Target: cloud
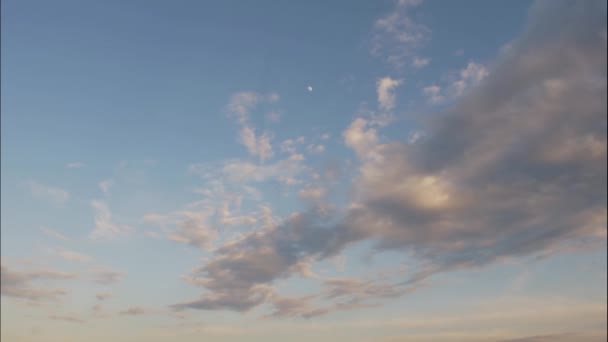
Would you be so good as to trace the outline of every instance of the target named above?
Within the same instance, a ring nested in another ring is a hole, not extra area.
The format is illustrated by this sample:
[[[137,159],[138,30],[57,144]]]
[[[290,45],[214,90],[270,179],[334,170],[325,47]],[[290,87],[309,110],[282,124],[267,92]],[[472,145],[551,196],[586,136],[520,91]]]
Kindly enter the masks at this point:
[[[123,234],[129,233],[134,230],[132,227],[115,223],[113,220],[111,212],[106,202],[101,200],[92,200],[91,205],[95,212],[95,228],[91,234],[91,238],[96,239],[111,239]]]
[[[423,92],[428,98],[429,103],[433,104],[437,104],[442,102],[445,100],[445,96],[441,93],[442,88],[436,85],[430,85],[432,86],[425,87],[423,88]]]
[[[281,119],[281,113],[277,111],[270,111],[265,114],[265,118],[269,121],[274,123],[278,123]]]
[[[87,255],[73,251],[72,251],[65,249],[59,249],[55,251],[57,255],[65,260],[80,263],[87,263],[92,262],[93,258]]]
[[[169,234],[169,239],[173,241],[190,245],[202,249],[209,248],[211,244],[217,237],[217,233],[213,226],[208,223],[210,212],[181,212],[179,220],[176,225],[177,227],[175,231]]]
[[[458,269],[480,267],[510,258],[545,255],[574,242],[589,241],[599,246],[605,243],[606,222],[606,43],[598,33],[605,28],[606,4],[602,2],[545,1],[534,4],[525,33],[513,43],[513,48],[489,69],[468,65],[460,77],[480,83],[463,94],[453,106],[433,117],[424,128],[425,139],[414,143],[381,141],[375,125],[369,119],[357,118],[343,133],[344,143],[355,151],[359,161],[358,175],[354,181],[350,206],[344,210],[324,212],[314,208],[288,217],[278,223],[247,234],[216,249],[214,256],[184,279],[207,292],[195,300],[174,305],[173,309],[230,310],[245,312],[266,303],[273,305],[278,312],[308,315],[336,310],[373,305],[372,299],[403,295],[421,286],[433,275]],[[342,280],[326,283],[324,293],[337,299],[347,292],[350,300],[323,307],[314,306],[305,298],[283,298],[271,287],[274,282],[300,272],[302,262],[323,260],[336,256],[348,246],[362,240],[371,242],[375,251],[396,250],[418,262],[408,276],[395,283],[370,283],[358,280]],[[240,165],[231,172],[247,179],[268,177],[269,170]]]
[[[53,289],[36,283],[40,281],[73,279],[75,276],[74,274],[45,269],[28,271],[21,271],[10,269],[6,264],[1,264],[1,292],[2,296],[12,297],[32,301],[37,301],[58,300],[60,296],[67,294],[66,290],[60,289]]]
[[[81,168],[85,166],[85,164],[81,162],[70,162],[65,165],[65,167],[69,169],[76,168]]]
[[[465,92],[476,87],[488,76],[489,72],[485,66],[474,62],[469,62],[466,67],[459,71],[458,76],[450,81],[443,87],[434,84],[423,88],[422,91],[424,95],[428,97],[428,102],[432,104],[438,104],[443,102],[448,99],[456,99],[464,95]]]
[[[249,121],[249,116],[254,109],[261,103],[268,103],[270,104],[278,102],[280,98],[279,94],[275,93],[269,93],[265,95],[259,94],[255,92],[239,92],[232,95],[228,104],[227,109],[230,115],[236,118],[238,123],[244,125]]]
[[[453,82],[450,86],[450,90],[453,97],[463,96],[465,90],[478,84],[486,77],[488,76],[488,71],[485,66],[473,62],[469,62],[465,68],[460,71],[459,78]]]
[[[27,183],[29,187],[31,194],[36,198],[48,201],[55,205],[59,206],[63,206],[68,200],[70,196],[68,192],[62,188],[49,186],[38,183],[34,181],[31,181]]]
[[[104,285],[108,285],[122,281],[126,273],[121,271],[115,271],[115,270],[100,268],[102,269],[95,269],[91,271],[93,276],[93,281],[99,284]]]
[[[354,150],[360,158],[372,158],[377,157],[376,147],[378,146],[378,138],[376,128],[369,128],[370,124],[368,120],[361,118],[357,118],[349,127],[343,134],[344,142],[346,145]]]
[[[395,88],[403,82],[400,80],[394,80],[389,77],[385,77],[377,80],[377,87],[378,101],[381,109],[387,111],[394,109],[395,105],[395,96],[394,92]]]
[[[101,181],[98,185],[100,189],[104,195],[108,195],[109,193],[110,188],[114,183],[115,182],[111,179],[106,179],[108,180]]]
[[[240,135],[240,141],[247,149],[250,155],[259,157],[260,161],[264,161],[271,158],[273,155],[272,146],[270,142],[270,136],[266,133],[259,136],[256,136],[254,128],[249,126],[245,126],[241,128]]]
[[[72,323],[85,323],[86,321],[80,318],[79,318],[75,315],[60,315],[52,314],[54,315],[49,315],[48,318],[54,320],[59,320]]]
[[[546,253],[569,241],[597,235],[606,229],[606,184],[605,175],[606,117],[606,81],[605,44],[590,34],[605,26],[601,2],[580,3],[573,12],[565,1],[536,3],[526,33],[515,43],[512,51],[495,65],[479,85],[425,128],[426,139],[412,146],[399,143],[379,144],[375,132],[358,119],[345,133],[345,143],[353,148],[362,161],[354,192],[356,205],[349,214],[350,228],[377,242],[376,248],[409,251],[434,266],[411,279],[420,280],[434,273],[464,267],[481,266],[504,258]],[[478,81],[484,73],[478,67],[468,67],[465,74]],[[578,149],[588,151],[584,154],[565,152]],[[561,55],[557,51],[566,47],[570,53]]]
[[[256,130],[250,122],[249,118],[252,111],[261,103],[271,104],[279,101],[280,97],[277,93],[270,93],[266,95],[262,95],[254,92],[242,92],[233,94],[227,106],[229,112],[229,116],[237,118],[237,122],[241,127],[239,134],[239,142],[245,146],[251,156],[258,157],[261,162],[271,158],[273,154],[271,142],[271,137],[267,132],[260,135],[256,135]],[[280,114],[274,110],[266,114],[269,119],[278,121]]]
[[[259,165],[247,161],[237,160],[229,160],[223,163],[219,168],[214,170],[210,169],[204,164],[194,164],[189,167],[190,171],[200,175],[205,178],[214,179],[220,179],[225,182],[232,184],[243,184],[255,182],[263,182],[275,180],[284,185],[293,185],[301,182],[297,177],[306,169],[303,164],[304,156],[300,154],[293,154],[286,158],[278,160],[271,164]]]
[[[96,299],[100,301],[103,301],[112,297],[112,293],[107,292],[103,292],[101,293],[97,293],[96,295]]]
[[[412,64],[416,60],[415,53],[421,46],[429,40],[431,31],[428,27],[415,21],[410,15],[410,11],[421,3],[421,1],[399,1],[393,11],[388,15],[377,20],[374,25],[371,51],[372,55],[381,58],[387,62],[397,67],[403,67],[410,59],[414,58]]]
[[[124,315],[128,315],[133,316],[146,314],[147,312],[147,310],[145,308],[141,307],[129,307],[129,308],[125,310],[120,312],[120,314]]]
[[[316,202],[324,198],[327,194],[327,190],[326,188],[316,187],[307,187],[301,190],[300,190],[298,194],[300,198],[304,200]]]
[[[412,62],[412,66],[418,69],[428,66],[430,62],[430,59],[426,58],[423,58],[415,57]]]
[[[310,144],[308,145],[307,146],[307,150],[309,153],[320,154],[324,152],[325,152],[325,146],[321,144]]]
[[[244,124],[248,119],[251,110],[255,108],[261,99],[257,93],[253,92],[240,92],[233,95],[232,96],[229,103],[227,107],[231,114],[235,116],[240,124]]]
[[[60,233],[57,232],[53,230],[49,229],[45,227],[41,227],[40,230],[46,235],[60,240],[67,241],[69,240],[69,238]]]

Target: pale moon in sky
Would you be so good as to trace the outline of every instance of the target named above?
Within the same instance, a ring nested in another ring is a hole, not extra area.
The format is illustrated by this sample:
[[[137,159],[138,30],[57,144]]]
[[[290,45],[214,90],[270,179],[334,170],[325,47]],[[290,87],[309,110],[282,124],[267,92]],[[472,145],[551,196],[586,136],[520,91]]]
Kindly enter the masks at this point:
[[[307,90],[310,92],[312,92],[313,89],[312,86],[308,85],[310,86],[307,86]]]

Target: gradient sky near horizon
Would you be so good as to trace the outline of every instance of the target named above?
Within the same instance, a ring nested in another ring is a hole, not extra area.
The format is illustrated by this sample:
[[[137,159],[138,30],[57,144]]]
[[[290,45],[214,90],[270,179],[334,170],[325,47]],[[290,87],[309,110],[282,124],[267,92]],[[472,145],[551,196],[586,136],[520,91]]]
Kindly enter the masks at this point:
[[[204,341],[587,342],[605,341],[607,332],[607,168],[607,32],[606,1],[529,0],[269,1],[148,1],[2,0],[1,99],[1,341]]]

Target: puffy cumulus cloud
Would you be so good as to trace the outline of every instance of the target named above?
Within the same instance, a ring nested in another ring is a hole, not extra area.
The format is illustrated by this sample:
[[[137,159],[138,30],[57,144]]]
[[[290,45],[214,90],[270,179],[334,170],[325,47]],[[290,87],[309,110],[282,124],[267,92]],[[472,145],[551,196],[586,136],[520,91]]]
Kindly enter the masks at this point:
[[[513,48],[490,71],[481,84],[463,97],[457,104],[435,119],[425,130],[426,139],[412,146],[399,143],[378,144],[375,139],[359,139],[367,143],[350,144],[358,155],[376,154],[376,158],[363,160],[355,186],[356,204],[350,214],[351,228],[379,242],[377,248],[396,248],[411,252],[432,264],[433,271],[425,270],[420,276],[457,267],[480,266],[503,258],[548,252],[560,244],[587,236],[597,236],[606,230],[606,163],[606,44],[594,33],[606,26],[605,3],[589,1],[571,6],[567,1],[537,2],[533,8],[525,34],[513,43]],[[484,74],[475,68],[467,68],[474,79]],[[368,130],[359,129],[360,136],[372,136]],[[571,152],[585,150],[584,155]]]
[[[598,33],[606,28],[606,3],[601,1],[571,2],[565,1],[540,1],[533,6],[527,27],[523,34],[489,71],[478,86],[465,93],[453,106],[433,118],[424,129],[425,138],[411,145],[406,142],[381,143],[374,125],[368,119],[358,118],[343,133],[344,143],[355,151],[361,165],[354,181],[352,204],[343,211],[319,211],[317,207],[223,244],[209,260],[187,277],[188,281],[207,290],[200,299],[174,305],[174,309],[230,310],[246,311],[266,303],[274,306],[278,313],[296,312],[300,316],[310,315],[311,311],[324,312],[373,304],[372,299],[402,295],[423,285],[432,274],[463,268],[478,267],[509,258],[548,254],[572,242],[589,241],[605,244],[606,224],[606,42]],[[331,297],[333,305],[320,307],[310,304],[310,297],[282,298],[271,288],[274,282],[300,272],[302,263],[335,257],[350,244],[364,240],[372,241],[376,250],[398,250],[417,260],[419,267],[396,283],[372,283],[356,280],[330,280],[316,298]],[[246,178],[265,178],[258,168],[250,167],[246,173],[240,166],[231,172]],[[474,67],[467,69],[473,80],[485,74]]]
[[[378,102],[381,109],[385,111],[389,111],[395,108],[396,97],[394,93],[395,89],[403,82],[400,80],[396,80],[389,77],[385,77],[377,80],[377,88]]]
[[[401,67],[408,63],[408,60],[412,59],[416,60],[415,53],[430,37],[431,30],[423,24],[418,23],[411,17],[410,12],[422,2],[420,1],[398,1],[393,11],[387,15],[377,20],[374,24],[371,45],[371,51],[372,55],[380,58],[397,67]]]
[[[48,281],[56,281],[76,278],[74,274],[61,272],[53,270],[18,270],[12,269],[3,263],[1,266],[1,292],[2,296],[18,298],[34,302],[50,300],[58,300],[60,296],[67,294],[66,290],[60,289],[53,289],[48,286]]]
[[[90,236],[94,239],[111,239],[130,232],[135,229],[127,225],[118,224],[114,222],[110,209],[106,202],[101,200],[92,200],[91,205],[95,213],[95,227]]]
[[[353,122],[343,134],[344,142],[346,145],[354,150],[360,158],[365,159],[369,158],[371,159],[379,157],[377,153],[378,142],[377,129],[370,127],[370,123],[368,120],[361,118],[356,118]]]
[[[63,206],[68,201],[70,197],[69,192],[61,188],[52,186],[45,185],[34,181],[29,181],[27,184],[32,196],[39,199],[47,201],[57,206]]]

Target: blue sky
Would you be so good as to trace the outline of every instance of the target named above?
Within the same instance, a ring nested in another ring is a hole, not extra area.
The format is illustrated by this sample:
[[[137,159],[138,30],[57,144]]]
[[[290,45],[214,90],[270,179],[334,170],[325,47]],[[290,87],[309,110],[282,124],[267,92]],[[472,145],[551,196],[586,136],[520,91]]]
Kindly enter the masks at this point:
[[[328,2],[226,1],[26,1],[2,3],[2,204],[2,338],[19,341],[80,341],[83,337],[119,341],[212,340],[309,341],[604,341],[606,334],[606,3],[601,1],[335,1]]]

